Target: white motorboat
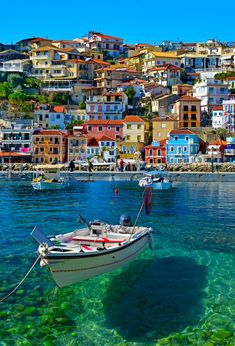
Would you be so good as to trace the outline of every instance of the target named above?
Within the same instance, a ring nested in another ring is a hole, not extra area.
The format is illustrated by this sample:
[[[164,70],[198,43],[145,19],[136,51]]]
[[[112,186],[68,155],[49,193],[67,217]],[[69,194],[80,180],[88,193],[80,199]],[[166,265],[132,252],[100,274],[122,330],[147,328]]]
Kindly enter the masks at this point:
[[[161,170],[162,171],[154,171],[144,172],[144,175],[142,179],[140,179],[139,184],[140,187],[152,187],[153,190],[162,190],[171,189],[172,187],[172,182],[165,172]]]
[[[54,280],[59,287],[67,286],[121,267],[129,263],[135,258],[148,246],[153,249],[153,241],[150,227],[137,227],[136,224],[144,204],[147,205],[146,209],[146,213],[150,213],[148,209],[151,204],[151,191],[145,197],[134,226],[131,222],[130,217],[123,215],[120,220],[120,224],[115,225],[111,225],[101,221],[96,221],[92,222],[85,227],[66,234],[61,234],[51,237],[47,237],[35,227],[31,234],[39,244],[38,253],[41,259],[40,264],[48,267]]]

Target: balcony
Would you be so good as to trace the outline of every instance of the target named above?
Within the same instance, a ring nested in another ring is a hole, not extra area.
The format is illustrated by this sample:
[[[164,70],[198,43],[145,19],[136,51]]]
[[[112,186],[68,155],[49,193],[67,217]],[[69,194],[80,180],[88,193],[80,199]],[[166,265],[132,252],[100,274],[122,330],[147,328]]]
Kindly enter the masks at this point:
[[[31,56],[31,60],[36,60],[47,59],[48,57],[48,55],[39,55],[37,56]]]

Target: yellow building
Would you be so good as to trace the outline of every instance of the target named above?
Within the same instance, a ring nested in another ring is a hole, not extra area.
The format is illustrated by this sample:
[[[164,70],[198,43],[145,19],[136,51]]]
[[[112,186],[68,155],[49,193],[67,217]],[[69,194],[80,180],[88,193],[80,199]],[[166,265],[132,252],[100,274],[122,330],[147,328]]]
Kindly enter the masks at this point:
[[[180,57],[177,56],[176,52],[157,52],[149,51],[151,52],[146,53],[143,58],[143,72],[147,72],[149,70],[154,67],[159,67],[167,64],[171,64],[180,67]]]
[[[136,153],[143,153],[144,151],[146,132],[146,122],[138,116],[134,115],[127,115],[123,120],[123,136],[124,140],[119,142],[118,143],[118,154],[119,158],[126,159],[134,159],[136,155]]]
[[[68,60],[76,59],[79,54],[77,51],[72,48],[66,48],[60,49],[56,47],[50,46],[44,46],[39,48],[32,50],[32,54],[31,58],[33,67],[33,76],[41,79],[57,77],[71,77],[72,72],[67,69],[66,62]]]
[[[126,142],[145,143],[145,135],[146,125],[144,120],[138,116],[134,115],[127,115],[123,120],[123,138],[124,136]]]
[[[165,139],[169,137],[169,133],[171,130],[178,129],[178,121],[176,118],[168,116],[169,117],[163,118],[157,117],[152,120],[152,137],[153,141],[160,141]]]

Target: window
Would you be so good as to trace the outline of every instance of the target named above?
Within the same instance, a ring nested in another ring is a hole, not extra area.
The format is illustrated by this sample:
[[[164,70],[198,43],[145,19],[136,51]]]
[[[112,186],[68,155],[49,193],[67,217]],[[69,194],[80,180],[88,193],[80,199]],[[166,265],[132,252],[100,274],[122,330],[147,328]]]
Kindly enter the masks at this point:
[[[130,135],[127,135],[126,138],[128,140],[130,140]]]
[[[60,119],[60,114],[57,114],[56,117],[58,119]]]
[[[191,111],[195,112],[196,110],[196,106],[194,105],[192,106],[191,107]]]
[[[127,124],[127,129],[131,129],[131,124]]]
[[[188,120],[188,114],[184,114],[183,116],[183,120]]]
[[[189,136],[186,136],[185,139],[187,142],[189,140]]]
[[[55,139],[55,142],[53,143],[58,144],[59,142],[59,138],[57,136]]]
[[[166,124],[164,123],[162,123],[161,126],[161,128],[166,128]]]
[[[140,142],[141,140],[141,136],[139,134],[137,137],[137,141]]]
[[[191,116],[191,120],[196,120],[196,114],[192,114]]]
[[[141,124],[137,124],[137,129],[141,129]]]
[[[158,138],[161,137],[161,132],[157,132],[157,136]]]
[[[191,127],[196,127],[196,122],[192,122],[191,125]]]
[[[174,151],[174,147],[172,145],[170,148],[170,152],[173,152]]]
[[[187,147],[183,147],[183,151],[186,152],[187,152]]]
[[[183,111],[188,111],[188,106],[186,105],[183,106]]]
[[[176,136],[175,135],[174,140],[178,140],[178,136]]]
[[[153,150],[151,148],[149,151],[149,155],[152,156],[153,154]]]
[[[88,126],[88,131],[92,131],[92,126]]]
[[[183,127],[187,127],[188,126],[188,122],[183,122]]]
[[[118,125],[116,128],[116,132],[119,132],[120,131],[120,127]]]
[[[102,132],[102,126],[99,126],[98,129],[99,132]]]

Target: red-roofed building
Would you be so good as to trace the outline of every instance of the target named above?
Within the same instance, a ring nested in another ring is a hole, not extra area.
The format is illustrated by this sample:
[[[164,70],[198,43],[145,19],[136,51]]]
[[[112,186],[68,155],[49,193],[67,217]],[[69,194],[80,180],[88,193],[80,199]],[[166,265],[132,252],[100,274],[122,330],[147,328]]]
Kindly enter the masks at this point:
[[[32,136],[32,140],[33,162],[36,163],[58,163],[58,162],[62,163],[66,162],[67,158],[67,131],[53,130],[36,130]]]
[[[123,136],[123,121],[121,120],[89,120],[84,123],[84,132],[90,137],[100,138],[101,136],[105,135],[115,139],[116,140],[122,140]]]
[[[123,52],[123,39],[120,38],[107,35],[97,32],[89,32],[88,36],[88,40],[90,48],[94,50],[100,51],[104,51],[106,53],[107,57],[108,55],[114,57],[121,55]]]
[[[159,164],[165,164],[166,162],[166,139],[158,142],[157,141],[153,142],[149,145],[145,147],[145,161],[146,165],[149,165],[156,166]]]
[[[64,129],[65,127],[65,115],[66,113],[65,106],[61,105],[54,105],[50,106],[46,105],[40,105],[35,109],[34,114],[34,120],[38,127],[40,127],[44,129],[50,128],[55,126],[60,129]]]
[[[220,105],[212,108],[212,120],[211,118],[212,123],[212,127],[215,128],[222,128],[224,127],[223,120],[223,107],[224,106]]]
[[[181,75],[182,69],[172,64],[165,64],[165,65],[158,67],[154,67],[149,70],[148,71],[148,75],[154,78],[156,78],[157,83],[164,86],[173,86],[173,85],[181,83]]]

